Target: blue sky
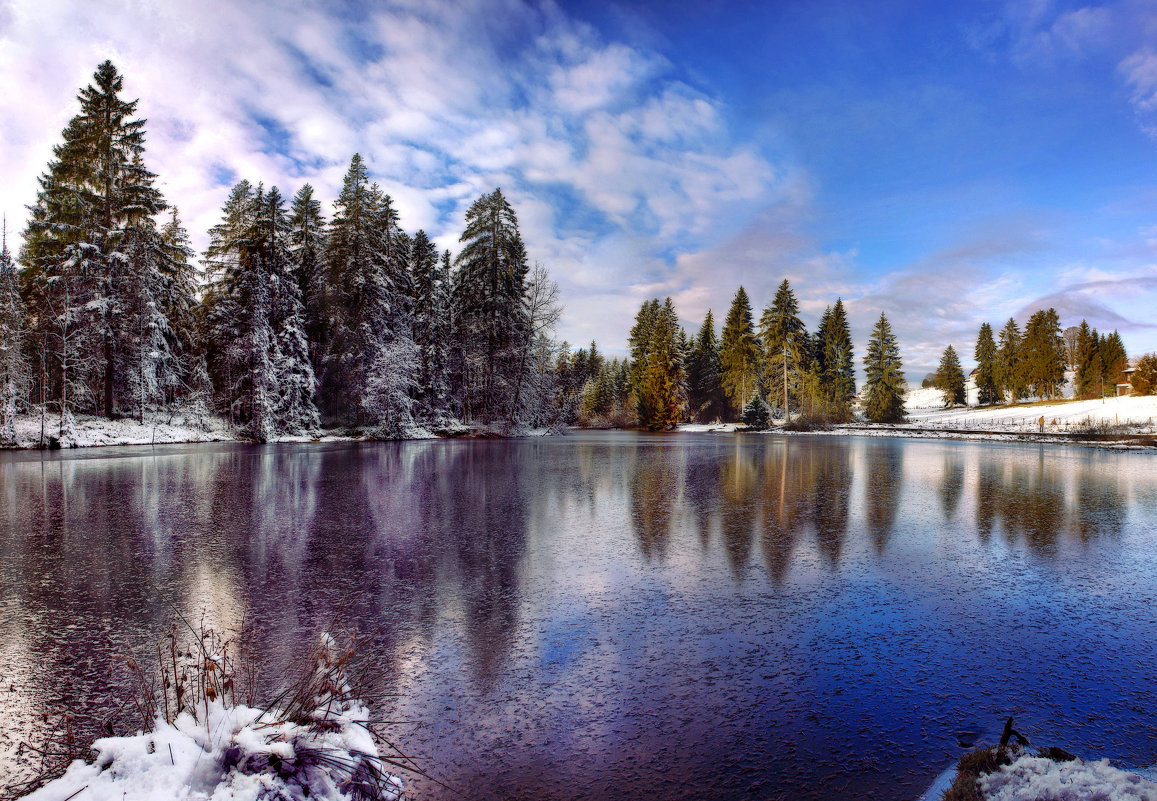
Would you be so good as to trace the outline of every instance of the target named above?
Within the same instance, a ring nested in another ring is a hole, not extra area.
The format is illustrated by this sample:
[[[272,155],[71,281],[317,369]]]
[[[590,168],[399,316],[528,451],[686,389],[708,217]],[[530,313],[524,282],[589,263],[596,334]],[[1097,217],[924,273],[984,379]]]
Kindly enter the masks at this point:
[[[1053,305],[1067,326],[1085,318],[1102,329],[1120,328],[1131,354],[1157,349],[1157,11],[1151,2],[785,2],[539,3],[505,0],[355,4],[205,3],[195,9],[164,3],[0,0],[0,79],[15,90],[0,97],[0,205],[17,231],[59,132],[76,109],[74,95],[101,59],[113,58],[149,124],[149,160],[201,249],[230,183],[244,176],[291,192],[307,180],[332,201],[351,153],[362,151],[374,176],[397,201],[407,230],[423,229],[454,250],[465,209],[478,194],[499,185],[514,199],[530,251],[558,279],[567,308],[559,334],[619,351],[640,302],[670,294],[690,331],[710,306],[720,319],[740,282],[761,308],[784,277],[792,280],[809,326],[838,295],[848,306],[859,351],[881,310],[894,322],[911,379],[932,368],[947,343],[970,356],[977,327]]]

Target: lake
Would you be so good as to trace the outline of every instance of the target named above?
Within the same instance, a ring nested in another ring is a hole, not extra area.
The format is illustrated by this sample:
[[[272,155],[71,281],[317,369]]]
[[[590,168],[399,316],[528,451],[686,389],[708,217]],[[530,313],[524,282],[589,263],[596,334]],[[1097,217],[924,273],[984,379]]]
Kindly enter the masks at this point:
[[[328,629],[356,634],[376,717],[391,721],[392,740],[441,781],[472,798],[913,798],[959,753],[958,734],[996,732],[1009,714],[1034,742],[1135,766],[1157,763],[1157,455],[1059,446],[844,437],[586,432],[560,438],[255,446],[231,444],[0,454],[0,776],[27,773],[14,745],[44,728],[41,712],[64,706],[100,713],[125,696],[125,655],[149,656],[174,620],[170,601],[189,618],[222,629],[252,623],[273,677]],[[456,797],[432,782],[410,779],[419,799]]]

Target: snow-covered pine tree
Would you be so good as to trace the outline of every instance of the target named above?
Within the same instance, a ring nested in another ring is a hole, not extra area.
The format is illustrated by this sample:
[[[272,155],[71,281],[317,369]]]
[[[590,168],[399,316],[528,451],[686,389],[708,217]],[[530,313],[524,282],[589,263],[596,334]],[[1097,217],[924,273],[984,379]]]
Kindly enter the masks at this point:
[[[441,265],[437,249],[422,229],[413,238],[410,250],[410,273],[412,277],[413,309],[412,320],[413,338],[418,350],[419,364],[416,397],[417,402],[416,415],[420,421],[433,423],[437,425],[444,424],[449,416],[449,383],[448,379],[450,322],[449,315],[450,293],[448,269],[449,252],[444,253]]]
[[[125,355],[125,338],[140,339],[128,307],[140,303],[138,281],[157,267],[133,263],[133,258],[149,251],[141,245],[156,229],[152,217],[165,208],[164,200],[153,184],[155,177],[143,164],[145,120],[135,118],[137,102],[122,100],[123,78],[108,60],[94,73],[94,82],[79,92],[80,112],[63,131],[63,143],[54,149],[55,158],[44,175],[28,231],[22,262],[34,272],[29,277],[29,297],[36,319],[54,323],[57,330],[53,359],[60,376],[58,387],[63,410],[83,400],[86,407],[93,401],[103,414],[114,416],[122,368],[140,361],[132,354]],[[68,309],[64,307],[63,295],[68,294]]]
[[[678,318],[671,299],[667,298],[661,305],[657,298],[644,303],[632,328],[630,341],[633,364],[633,389],[637,404],[637,416],[640,424],[652,430],[664,430],[683,421],[686,407],[686,373],[678,341],[679,331]]]
[[[187,401],[195,382],[193,378],[200,347],[196,313],[198,288],[197,270],[192,260],[194,253],[186,230],[181,222],[177,208],[172,205],[168,219],[160,228],[161,254],[156,295],[157,301],[167,319],[172,339],[168,344],[176,374],[164,373],[159,379],[167,404]]]
[[[895,423],[904,421],[904,403],[906,385],[897,343],[885,314],[881,315],[873,329],[864,360],[866,376],[864,405],[869,420],[878,423]]]
[[[29,369],[24,350],[26,315],[19,291],[15,266],[7,246],[5,224],[0,245],[0,445],[15,443],[15,419],[26,399],[29,386]]]
[[[728,416],[732,419],[739,414],[746,403],[759,386],[760,343],[755,334],[751,305],[744,287],[740,286],[733,300],[723,326],[720,344],[721,384],[729,404]]]
[[[966,404],[966,381],[958,355],[953,346],[949,345],[945,350],[940,361],[936,374],[935,385],[943,394],[945,407],[957,406]]]
[[[244,426],[249,435],[262,442],[278,435],[315,432],[319,427],[318,414],[313,402],[315,384],[304,328],[304,314],[290,246],[290,226],[283,199],[275,187],[268,192],[243,180],[233,188],[223,210],[223,221],[209,232],[211,240],[206,256],[211,282],[205,301],[210,369],[222,408],[228,409],[230,419]]]
[[[366,165],[359,154],[355,154],[347,171],[328,231],[326,246],[326,315],[323,321],[326,350],[322,358],[321,393],[323,415],[333,422],[371,426],[391,433],[412,427],[410,395],[417,372],[418,354],[411,337],[407,300],[393,282],[404,269],[408,254],[402,251],[403,238],[389,197],[369,183]],[[397,370],[397,375],[376,375],[379,370]],[[407,398],[385,396],[403,390]],[[398,419],[384,419],[380,415],[401,414]]]
[[[321,357],[325,350],[323,321],[325,317],[326,284],[323,258],[325,250],[325,223],[320,202],[314,196],[313,187],[307,183],[294,195],[290,209],[290,248],[293,258],[294,270],[304,311],[305,331],[310,350],[311,364],[316,373],[321,369]]]
[[[524,350],[533,342],[527,331],[529,324],[526,302],[526,280],[529,264],[518,227],[517,216],[499,188],[478,198],[466,212],[466,228],[459,240],[465,244],[456,259],[457,268],[453,296],[456,345],[461,353],[459,373],[453,377],[459,404],[465,419],[485,423],[514,424],[522,417],[519,393],[528,363]]]
[[[270,354],[274,373],[276,399],[274,403],[273,426],[277,433],[300,434],[317,432],[321,426],[315,402],[316,381],[311,362],[296,261],[292,253],[291,222],[285,211],[283,198],[274,186],[264,197],[257,213],[258,236],[257,243],[269,285],[269,325],[274,338]]]

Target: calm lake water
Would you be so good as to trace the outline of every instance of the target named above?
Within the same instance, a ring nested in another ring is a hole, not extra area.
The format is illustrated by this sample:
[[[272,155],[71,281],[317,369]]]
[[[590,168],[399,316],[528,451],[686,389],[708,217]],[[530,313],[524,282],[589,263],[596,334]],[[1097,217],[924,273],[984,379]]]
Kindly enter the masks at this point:
[[[173,611],[140,574],[144,573],[188,616],[222,628],[252,621],[272,665],[284,665],[329,627],[359,634],[380,718],[394,720],[394,741],[445,783],[473,798],[912,798],[959,753],[958,732],[997,730],[1008,714],[1033,741],[1142,766],[1157,758],[1157,454],[1051,446],[854,438],[604,433],[532,440],[259,446],[213,445],[0,454],[0,775],[19,775],[14,743],[43,727],[39,712],[63,703],[100,711],[119,690],[125,653],[148,653],[167,630]],[[419,798],[453,798],[435,785],[415,779]]]

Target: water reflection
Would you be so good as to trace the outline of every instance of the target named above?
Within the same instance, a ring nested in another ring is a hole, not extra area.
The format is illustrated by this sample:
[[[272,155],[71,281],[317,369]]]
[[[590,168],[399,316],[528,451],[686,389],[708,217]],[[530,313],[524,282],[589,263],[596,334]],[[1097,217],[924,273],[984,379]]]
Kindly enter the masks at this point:
[[[1052,448],[815,437],[594,434],[556,440],[309,446],[126,449],[102,458],[0,454],[0,654],[15,691],[0,696],[0,772],[13,764],[12,744],[37,726],[36,713],[52,700],[76,695],[99,711],[123,677],[116,658],[153,644],[171,623],[171,611],[150,581],[190,617],[222,629],[254,620],[274,677],[321,630],[341,627],[360,637],[378,693],[401,693],[395,709],[429,723],[403,733],[426,757],[478,797],[599,794],[838,797],[849,787],[894,795],[940,759],[956,716],[999,713],[1008,704],[1098,716],[1133,734],[1115,735],[1108,722],[1088,724],[1089,734],[1125,753],[1148,743],[1110,689],[1118,679],[1034,631],[1080,643],[1081,653],[1111,652],[1137,666],[1157,635],[1149,608],[1157,588],[1157,474],[1150,456]],[[1108,586],[1123,627],[1106,626],[1099,589]],[[1061,597],[1067,618],[1058,624],[1040,599]],[[888,758],[869,759],[882,731],[889,731]],[[1157,677],[1139,677],[1128,687],[1157,691]],[[863,771],[838,755],[866,753]],[[932,693],[951,675],[953,696]],[[773,760],[792,749],[808,759]],[[993,665],[973,665],[978,651]]]

